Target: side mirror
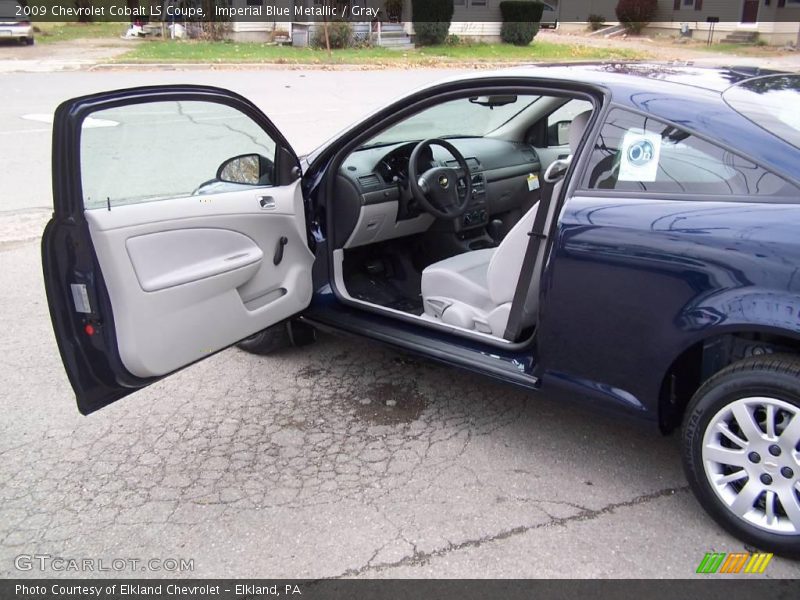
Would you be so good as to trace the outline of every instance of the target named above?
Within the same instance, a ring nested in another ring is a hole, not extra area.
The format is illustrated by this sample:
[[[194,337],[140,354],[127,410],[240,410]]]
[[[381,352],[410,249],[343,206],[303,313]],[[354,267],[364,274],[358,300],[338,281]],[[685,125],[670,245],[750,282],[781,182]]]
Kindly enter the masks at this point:
[[[571,125],[571,121],[565,121],[560,121],[548,127],[548,146],[561,146],[569,144],[569,133]]]
[[[216,175],[217,180],[221,182],[257,186],[272,185],[273,179],[274,163],[265,157],[258,154],[248,154],[231,158],[221,164]]]

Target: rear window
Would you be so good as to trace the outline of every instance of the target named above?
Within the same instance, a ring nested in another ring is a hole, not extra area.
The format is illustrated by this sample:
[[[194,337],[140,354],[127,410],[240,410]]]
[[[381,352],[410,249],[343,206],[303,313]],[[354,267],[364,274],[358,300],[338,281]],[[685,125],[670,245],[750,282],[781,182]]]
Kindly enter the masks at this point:
[[[18,19],[19,4],[14,0],[0,0],[0,20],[12,21]]]
[[[800,75],[779,75],[759,78],[743,82],[727,90],[723,96],[728,105],[747,118],[776,136],[796,147],[800,148]]]

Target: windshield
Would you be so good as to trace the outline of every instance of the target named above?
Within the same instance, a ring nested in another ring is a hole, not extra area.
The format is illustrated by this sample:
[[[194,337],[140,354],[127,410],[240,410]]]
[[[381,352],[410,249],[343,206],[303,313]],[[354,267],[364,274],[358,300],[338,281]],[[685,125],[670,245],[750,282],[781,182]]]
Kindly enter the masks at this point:
[[[12,21],[17,19],[18,6],[18,2],[14,0],[0,0],[0,20],[8,21]]]
[[[470,99],[466,98],[445,102],[418,113],[380,133],[364,145],[366,147],[433,138],[482,137],[492,132],[515,118],[522,112],[540,99],[540,96],[530,96],[500,97],[485,97]]]
[[[800,98],[800,75],[785,75],[764,77],[746,81],[727,90],[723,96],[725,100],[732,108],[771,133],[796,147],[800,148]]]

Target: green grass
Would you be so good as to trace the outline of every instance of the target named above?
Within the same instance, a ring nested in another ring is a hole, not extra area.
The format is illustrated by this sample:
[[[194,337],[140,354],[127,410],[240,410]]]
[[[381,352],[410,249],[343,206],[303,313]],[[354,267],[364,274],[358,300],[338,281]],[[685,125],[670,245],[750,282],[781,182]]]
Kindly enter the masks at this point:
[[[48,22],[35,22],[36,31],[36,43],[47,43],[88,38],[117,38],[125,33],[128,27],[128,23],[70,23]]]
[[[501,44],[448,45],[422,48],[406,52],[377,48],[335,50],[329,57],[327,51],[308,48],[298,48],[249,43],[185,41],[148,41],[140,43],[116,60],[122,63],[266,63],[289,64],[414,64],[421,65],[437,63],[480,63],[540,61],[623,59],[636,59],[647,58],[644,53],[623,49],[595,48],[536,41],[529,47],[518,47]]]
[[[709,46],[703,45],[698,48],[708,51],[743,56],[770,56],[780,54],[781,50],[779,47],[755,44],[742,44],[716,43]]]

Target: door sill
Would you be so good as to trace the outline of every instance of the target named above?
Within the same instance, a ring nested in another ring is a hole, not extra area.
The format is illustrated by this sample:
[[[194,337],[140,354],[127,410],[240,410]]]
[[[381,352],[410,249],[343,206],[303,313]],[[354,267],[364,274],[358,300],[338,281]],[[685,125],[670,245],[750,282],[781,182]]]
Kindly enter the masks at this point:
[[[536,366],[532,352],[490,352],[463,339],[433,334],[417,327],[405,327],[395,319],[389,320],[367,311],[344,304],[335,297],[332,290],[326,290],[327,293],[318,294],[310,307],[303,313],[301,320],[324,332],[370,338],[392,347],[413,353],[446,365],[465,369],[487,375],[495,379],[534,390],[539,390],[539,378],[532,374]]]
[[[347,290],[343,277],[343,266],[344,254],[343,250],[339,249],[333,252],[333,265],[334,275],[332,288],[339,301],[355,308],[387,316],[395,319],[455,336],[468,339],[498,348],[514,351],[531,347],[534,336],[520,342],[512,342],[492,335],[438,322],[432,319],[390,308],[352,297]]]

